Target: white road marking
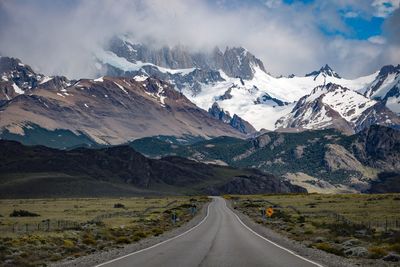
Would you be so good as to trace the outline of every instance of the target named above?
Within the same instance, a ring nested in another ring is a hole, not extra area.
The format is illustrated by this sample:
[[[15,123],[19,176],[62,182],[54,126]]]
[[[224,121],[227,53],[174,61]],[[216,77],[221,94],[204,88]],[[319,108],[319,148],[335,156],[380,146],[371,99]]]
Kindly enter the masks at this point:
[[[207,208],[207,212],[206,217],[202,220],[196,225],[183,233],[180,234],[176,236],[161,242],[149,247],[130,253],[125,255],[106,262],[96,265],[93,267],[98,267],[103,266],[108,264],[122,259],[151,249],[159,246],[166,243],[176,239],[185,235],[197,228],[208,218],[209,214],[209,208],[211,204],[212,203],[210,203]]]
[[[233,213],[239,222],[248,230],[255,235],[266,241],[287,252],[303,260],[315,265],[319,267],[324,267],[324,266],[320,264],[301,256],[290,250],[270,240],[259,234],[246,225],[240,218],[238,218],[240,217],[227,207],[226,200],[224,200],[225,202],[225,206],[229,211]]]

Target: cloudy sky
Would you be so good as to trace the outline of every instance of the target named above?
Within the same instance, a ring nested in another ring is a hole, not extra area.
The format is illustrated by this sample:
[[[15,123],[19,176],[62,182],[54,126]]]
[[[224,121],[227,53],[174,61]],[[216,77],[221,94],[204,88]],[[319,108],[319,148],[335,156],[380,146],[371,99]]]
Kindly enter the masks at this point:
[[[95,0],[68,0],[63,1],[43,0],[1,0],[0,5],[0,55],[18,57],[46,74],[62,74],[73,78],[93,76],[93,51],[105,45],[113,35],[131,32],[139,42],[150,43],[154,45],[185,45],[194,50],[209,49],[217,45],[223,48],[227,46],[244,46],[263,61],[268,71],[275,75],[292,73],[303,75],[327,63],[343,76],[349,78],[372,73],[384,64],[400,64],[400,0],[250,0],[246,1],[232,0]]]

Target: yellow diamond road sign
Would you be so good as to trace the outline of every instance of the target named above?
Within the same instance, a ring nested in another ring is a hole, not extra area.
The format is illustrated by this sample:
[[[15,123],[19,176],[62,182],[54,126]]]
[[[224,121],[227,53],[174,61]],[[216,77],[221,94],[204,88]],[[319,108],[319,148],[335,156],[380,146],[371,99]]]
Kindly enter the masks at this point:
[[[267,209],[266,212],[267,216],[270,217],[272,216],[274,212],[272,208],[271,207]]]

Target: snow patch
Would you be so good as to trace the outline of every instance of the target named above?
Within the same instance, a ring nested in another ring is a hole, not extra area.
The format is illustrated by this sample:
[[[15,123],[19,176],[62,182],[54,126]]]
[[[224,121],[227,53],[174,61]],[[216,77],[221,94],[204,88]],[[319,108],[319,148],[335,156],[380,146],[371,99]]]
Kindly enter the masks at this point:
[[[133,78],[133,79],[138,82],[142,82],[146,80],[148,77],[149,76],[142,75],[138,75]]]
[[[124,93],[128,94],[128,93],[125,88],[116,82],[114,82]]]
[[[15,92],[15,93],[20,94],[24,94],[24,91],[19,88],[14,82],[12,85],[12,86]]]
[[[41,80],[39,84],[43,84],[53,79],[53,77],[46,76],[42,79],[44,80]]]

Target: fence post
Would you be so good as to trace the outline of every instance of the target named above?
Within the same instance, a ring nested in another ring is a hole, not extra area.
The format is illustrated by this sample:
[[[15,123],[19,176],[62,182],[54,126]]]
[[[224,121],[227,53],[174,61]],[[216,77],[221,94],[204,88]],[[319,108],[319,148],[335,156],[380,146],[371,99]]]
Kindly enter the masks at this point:
[[[385,232],[389,231],[388,230],[388,221],[386,216],[385,221]]]

